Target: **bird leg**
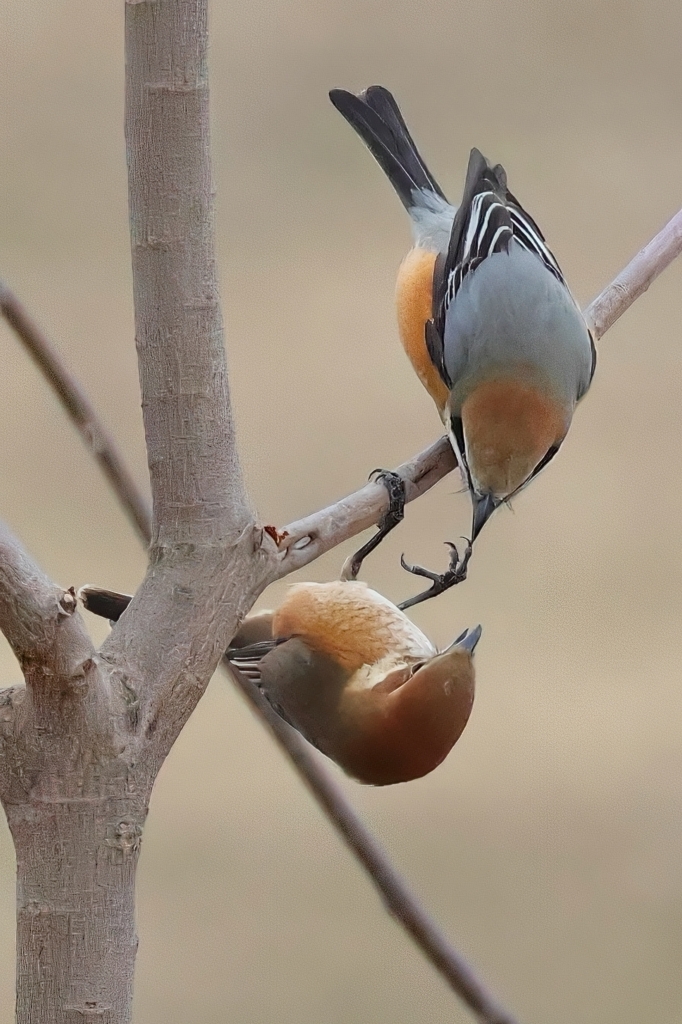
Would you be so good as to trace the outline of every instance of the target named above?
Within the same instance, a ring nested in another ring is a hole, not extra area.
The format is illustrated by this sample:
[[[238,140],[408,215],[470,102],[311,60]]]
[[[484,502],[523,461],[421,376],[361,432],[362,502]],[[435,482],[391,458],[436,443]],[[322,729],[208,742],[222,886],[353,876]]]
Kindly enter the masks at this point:
[[[405,493],[405,484],[403,478],[398,474],[391,471],[376,469],[370,474],[370,478],[382,484],[388,492],[389,502],[387,511],[379,521],[377,533],[365,544],[345,561],[341,573],[341,580],[355,580],[366,557],[375,550],[388,533],[398,525],[404,517]]]
[[[398,605],[401,610],[408,608],[440,594],[466,579],[467,575],[468,564],[472,553],[472,543],[467,540],[467,546],[461,559],[457,548],[453,543],[445,542],[451,550],[450,557],[450,567],[444,574],[437,574],[417,565],[409,565],[401,555],[401,564],[404,569],[415,575],[423,577],[432,581],[431,587]]]

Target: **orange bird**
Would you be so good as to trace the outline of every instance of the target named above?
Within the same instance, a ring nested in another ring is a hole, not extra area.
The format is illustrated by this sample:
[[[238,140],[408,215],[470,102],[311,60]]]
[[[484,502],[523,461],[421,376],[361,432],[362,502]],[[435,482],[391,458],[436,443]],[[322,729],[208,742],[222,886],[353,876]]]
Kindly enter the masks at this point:
[[[453,544],[449,570],[440,575],[402,561],[405,568],[432,581],[429,589],[400,605],[402,609],[442,592],[465,578],[473,542],[494,511],[524,488],[556,454],[569,428],[575,407],[588,389],[595,369],[596,353],[588,327],[537,224],[508,189],[503,166],[491,166],[478,150],[472,149],[460,206],[451,205],[421,158],[393,96],[384,87],[372,86],[359,95],[337,89],[329,93],[332,103],[359,134],[388,177],[411,218],[414,244],[399,269],[396,294],[400,338],[414,370],[436,405],[466,479],[473,504],[471,539],[462,558]],[[399,478],[383,473],[392,500],[377,533],[352,559],[350,575],[356,575],[362,560],[401,519],[404,499]]]
[[[481,626],[465,632],[440,654],[422,632],[391,602],[357,580],[292,584],[279,608],[247,617],[226,653],[229,660],[244,674],[255,681],[279,715],[321,751],[359,781],[373,785],[387,785],[423,777],[439,765],[452,749],[470,717],[474,696],[473,653],[481,633]],[[87,609],[116,621],[131,598],[87,585],[78,592]]]

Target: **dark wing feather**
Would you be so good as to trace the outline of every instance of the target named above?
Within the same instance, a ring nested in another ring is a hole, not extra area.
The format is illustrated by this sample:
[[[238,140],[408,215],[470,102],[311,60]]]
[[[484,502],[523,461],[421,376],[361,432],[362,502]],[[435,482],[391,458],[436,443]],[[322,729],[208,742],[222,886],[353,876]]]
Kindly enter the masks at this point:
[[[440,198],[445,198],[440,188],[426,166],[411,136],[393,96],[384,87],[372,86],[359,95],[340,89],[330,90],[330,101],[361,137],[386,174],[404,205],[408,210],[414,206],[414,193],[422,190],[436,193]]]
[[[546,453],[527,478],[515,491],[510,494],[506,500],[508,501],[515,497],[521,490],[525,489],[532,480],[545,468],[558,452],[560,448],[560,443],[550,447]]]
[[[434,320],[427,320],[425,326],[425,341],[428,354],[431,361],[446,386],[450,389],[453,386],[445,365],[443,337],[436,327]]]
[[[287,638],[278,638],[261,641],[245,646],[228,648],[225,655],[231,665],[258,687],[260,691],[277,714],[289,725],[294,728],[296,727],[279,704],[272,699],[267,690],[262,684],[262,677],[261,666],[264,659],[281,644],[285,642]]]
[[[284,641],[280,638],[263,640],[249,645],[231,647],[225,652],[225,656],[230,663],[235,665],[241,673],[259,686],[261,681],[260,663],[265,657]]]
[[[470,490],[473,490],[473,484],[466,456],[466,449],[462,417],[454,416],[450,416],[450,439],[457,458],[458,463],[463,470]]]
[[[548,271],[567,288],[564,277],[537,224],[508,189],[506,173],[502,165],[490,166],[479,150],[473,148],[470,157],[462,200],[454,219],[447,253],[443,261],[438,261],[434,273],[434,322],[438,333],[443,340],[447,310],[455,298],[467,275],[473,273],[487,257],[495,253],[508,251],[512,238],[543,262]]]
[[[434,279],[434,318],[439,334],[443,335],[447,310],[467,274],[472,272],[491,253],[507,251],[513,234],[513,225],[506,201],[506,176],[500,164],[492,169],[479,150],[473,149],[470,155],[462,200],[454,219],[447,254],[439,270],[438,280]]]
[[[592,333],[588,328],[591,352],[591,364],[589,380],[586,385],[577,396],[578,401],[585,395],[592,381],[596,369],[597,355],[596,347]]]

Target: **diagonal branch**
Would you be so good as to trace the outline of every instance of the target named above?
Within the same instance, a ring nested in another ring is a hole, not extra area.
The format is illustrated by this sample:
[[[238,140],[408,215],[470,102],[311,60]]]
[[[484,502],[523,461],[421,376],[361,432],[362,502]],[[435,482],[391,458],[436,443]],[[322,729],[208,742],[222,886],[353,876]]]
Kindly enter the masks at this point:
[[[52,343],[8,286],[0,280],[0,310],[53,390],[110,484],[120,504],[145,544],[150,540],[150,511],[123,461],[110,433],[105,428],[77,379],[70,373]]]
[[[606,289],[589,305],[584,314],[598,340],[631,305],[640,296],[645,292],[656,278],[682,251],[682,210],[680,210],[665,226],[631,261]]]
[[[320,555],[375,524],[387,507],[387,488],[372,481],[359,490],[322,510],[289,525],[276,536],[280,553],[276,578],[281,578],[317,559]],[[421,496],[458,465],[447,437],[442,437],[428,448],[393,471],[401,476],[405,484],[405,500],[409,502]]]
[[[284,723],[254,686],[225,659],[223,665],[285,754],[336,830],[365,869],[389,911],[398,920],[427,958],[476,1014],[481,1024],[515,1024],[514,1018],[502,1009],[470,967],[424,910],[405,882],[394,869],[386,852],[382,849],[354,811],[343,793],[300,735]],[[442,438],[423,453],[398,469],[407,481],[406,498],[412,500],[424,492],[455,466],[455,459],[447,439]],[[348,517],[346,522],[347,536],[352,536],[373,523],[381,513],[386,489],[374,484],[361,488],[358,514],[354,513],[354,495],[346,499]],[[285,574],[297,567],[293,562],[305,552],[309,557],[314,543],[320,554],[345,538],[341,536],[336,540],[321,527],[315,539],[299,550],[296,542],[310,535],[309,517],[289,527],[289,546],[285,548]],[[54,352],[55,373],[46,377],[70,413],[71,403],[64,399],[74,381],[58,355]],[[362,508],[369,500],[380,509],[368,519]],[[143,541],[150,540],[150,521],[147,517],[142,532]],[[115,462],[122,462],[114,443],[110,439],[110,450]],[[127,495],[113,486],[122,505]],[[36,335],[29,332],[24,340],[29,346]]]
[[[325,552],[376,523],[387,508],[386,489],[379,484],[369,483],[359,490],[335,503],[277,531],[280,556],[275,578],[280,578],[308,564]],[[585,316],[598,340],[682,251],[682,211],[680,211],[634,258],[585,310]],[[110,463],[124,468],[114,442],[101,425],[89,402],[55,350],[50,347],[49,371],[45,376],[78,428],[80,423],[71,409],[83,398],[94,434],[102,441],[101,455]],[[407,501],[419,497],[455,468],[456,462],[446,438],[442,438],[396,469],[406,482]],[[27,316],[24,322],[32,325],[34,329],[20,332],[11,313],[11,309],[24,309],[6,286],[0,294],[0,308],[42,369],[40,354],[42,333]],[[107,474],[120,503],[132,517],[130,491],[120,476],[114,477]],[[143,525],[138,532],[149,541],[148,511],[139,495],[135,495],[146,512],[139,518]],[[103,457],[100,464],[106,474]]]
[[[280,554],[278,579],[314,561],[321,554],[378,521],[386,510],[388,503],[386,488],[373,483],[332,505],[278,531],[278,547]],[[598,340],[682,251],[682,210],[630,261],[613,282],[584,310],[584,315]],[[398,469],[408,485],[408,501],[422,494],[453,469],[456,464],[445,437]]]

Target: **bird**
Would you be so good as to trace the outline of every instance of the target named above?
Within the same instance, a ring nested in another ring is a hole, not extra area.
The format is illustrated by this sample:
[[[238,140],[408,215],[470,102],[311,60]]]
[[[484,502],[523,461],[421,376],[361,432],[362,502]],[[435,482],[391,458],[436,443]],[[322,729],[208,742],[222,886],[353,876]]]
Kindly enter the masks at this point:
[[[248,615],[225,653],[230,664],[257,685],[279,715],[356,781],[376,786],[404,783],[427,775],[444,760],[464,730],[472,711],[475,681],[473,655],[481,634],[481,625],[464,631],[441,653],[396,605],[360,581],[337,580],[325,583],[299,582],[290,586],[278,608]],[[116,621],[131,598],[87,584],[77,594],[87,609]]]
[[[492,166],[477,148],[471,149],[461,203],[452,205],[423,161],[393,95],[383,86],[372,86],[357,95],[341,88],[330,91],[331,102],[359,135],[386,174],[411,218],[413,245],[398,270],[396,300],[399,335],[413,368],[437,407],[472,498],[471,534],[462,557],[452,543],[449,569],[440,575],[400,559],[404,568],[431,581],[431,587],[399,605],[402,610],[443,592],[466,578],[473,543],[495,510],[518,494],[555,457],[570,427],[574,409],[590,387],[596,364],[596,350],[591,332],[539,227],[508,188],[503,165]],[[395,492],[378,533],[350,560],[356,576],[363,558],[402,519],[400,485],[385,472],[381,478]]]
[[[294,583],[277,609],[247,619],[225,654],[230,662],[257,684],[276,711],[311,743],[358,781],[377,786],[406,782],[427,775],[443,761],[461,735],[471,713],[474,696],[473,653],[481,634],[481,626],[466,631],[441,653],[395,604],[361,582],[340,580],[323,583]]]

